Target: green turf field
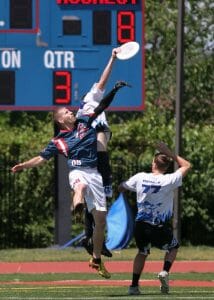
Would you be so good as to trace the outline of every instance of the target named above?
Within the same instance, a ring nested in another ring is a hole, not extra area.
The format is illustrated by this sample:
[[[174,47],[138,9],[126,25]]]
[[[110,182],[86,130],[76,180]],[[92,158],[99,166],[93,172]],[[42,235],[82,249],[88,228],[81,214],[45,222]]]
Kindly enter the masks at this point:
[[[85,285],[80,286],[73,284],[57,284],[57,281],[80,280],[99,280],[106,281],[94,273],[89,274],[87,273],[71,273],[67,274],[4,274],[0,276],[0,299],[10,300],[11,299],[26,299],[30,300],[37,299],[43,300],[56,299],[104,299],[142,299],[210,299],[214,299],[214,288],[196,287],[171,287],[169,295],[161,295],[158,286],[151,287],[145,286],[146,287],[141,286],[142,295],[138,296],[128,296],[127,293],[128,286],[123,286],[119,287],[115,286]],[[213,281],[214,275],[213,273],[184,273],[172,273],[169,280],[180,280],[203,281]],[[111,280],[122,280],[130,282],[131,274],[127,273],[117,273],[112,275]],[[149,273],[144,273],[141,279],[148,280],[152,280],[157,279],[157,274]],[[41,285],[43,284],[35,285],[31,284],[32,281],[37,282],[49,281],[53,284]],[[3,283],[5,282],[10,283],[6,285]],[[25,284],[20,283],[25,281]],[[28,281],[30,284],[26,284]]]
[[[51,248],[37,249],[12,249],[0,250],[0,261],[10,262],[25,261],[85,261],[89,258],[86,252],[83,248],[74,248],[68,247],[61,250],[56,247],[49,247]],[[214,247],[200,246],[180,246],[176,260],[214,260]],[[113,260],[133,260],[134,257],[137,251],[134,247],[130,249],[125,249],[117,251],[113,251]],[[151,254],[149,257],[150,260],[162,260],[165,253],[155,248],[151,248]]]
[[[26,299],[30,300],[37,299],[43,300],[41,299],[57,299],[61,300],[66,299],[110,299],[114,300],[119,299],[149,299],[147,300],[156,299],[214,299],[214,290],[210,288],[198,288],[200,287],[188,288],[174,287],[168,295],[161,295],[159,291],[158,287],[145,287],[141,289],[143,295],[137,296],[127,296],[127,287],[99,286],[0,286],[0,299]]]
[[[18,273],[16,274],[0,274],[0,284],[5,281],[17,282],[24,281],[49,281],[70,280],[105,280],[96,273],[56,273],[34,274],[24,274]],[[170,280],[185,280],[206,281],[210,281],[214,280],[213,273],[171,273],[170,276]],[[129,273],[111,273],[111,280],[131,280],[131,274]],[[143,273],[141,279],[148,279],[150,280],[157,279],[157,273]]]
[[[97,284],[91,285],[59,284],[56,281],[81,280],[104,280],[95,273],[89,273],[43,274],[18,274],[0,274],[0,300],[19,300],[23,299],[32,300],[36,299],[41,300],[48,300],[53,299],[57,300],[82,299],[110,299],[114,300],[137,299],[144,299],[148,300],[157,299],[190,299],[194,300],[201,299],[214,299],[214,287],[170,287],[170,295],[161,295],[158,286],[146,286],[141,288],[142,295],[138,296],[127,296],[128,286],[103,286]],[[88,261],[88,256],[83,249],[70,249],[60,250],[52,248],[53,249],[36,249],[0,250],[0,261],[8,262],[27,261]],[[180,251],[178,255],[178,260],[214,260],[214,252],[212,247],[181,247]],[[171,273],[170,280],[212,281],[214,281],[214,273]],[[114,251],[112,260],[132,260],[136,252],[134,248],[120,251]],[[131,279],[131,273],[117,273],[112,275],[111,280],[122,280],[126,281],[128,285]],[[153,248],[150,260],[163,260],[164,253]],[[157,274],[149,273],[144,273],[140,278],[147,280],[157,280]],[[52,284],[43,285],[40,283],[43,281],[50,281]],[[33,281],[40,282],[38,285],[30,283]],[[20,283],[25,281],[25,284]]]

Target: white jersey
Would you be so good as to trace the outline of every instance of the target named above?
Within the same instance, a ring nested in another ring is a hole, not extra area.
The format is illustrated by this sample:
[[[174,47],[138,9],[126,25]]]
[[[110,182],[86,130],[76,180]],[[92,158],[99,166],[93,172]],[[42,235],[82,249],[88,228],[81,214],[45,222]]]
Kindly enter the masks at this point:
[[[137,174],[133,176],[123,183],[123,186],[128,189],[137,193],[137,206],[138,210],[136,218],[136,222],[142,220],[151,224],[157,225],[165,222],[171,218],[173,213],[173,206],[174,190],[178,187],[182,185],[182,173],[178,170],[171,174],[160,174],[156,175],[152,173],[146,173],[142,172]]]
[[[97,88],[97,83],[94,83],[92,87],[88,93],[85,96],[83,100],[82,106],[77,112],[77,117],[80,117],[81,115],[85,115],[93,113],[94,110],[98,105],[103,98],[104,96],[105,90],[101,90]],[[105,125],[109,128],[108,123],[106,117],[105,112],[103,112],[93,121],[92,126],[93,127],[95,128],[98,124]]]

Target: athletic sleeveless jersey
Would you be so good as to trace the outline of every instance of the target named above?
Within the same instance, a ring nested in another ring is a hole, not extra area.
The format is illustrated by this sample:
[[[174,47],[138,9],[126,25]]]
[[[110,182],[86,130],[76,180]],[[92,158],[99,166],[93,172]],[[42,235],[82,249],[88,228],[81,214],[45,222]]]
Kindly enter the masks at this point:
[[[47,146],[44,150],[40,152],[40,156],[47,160],[59,153],[64,155],[67,159],[68,166],[70,170],[77,168],[87,167],[93,168],[97,167],[97,149],[96,130],[88,123],[90,116],[83,116],[77,119],[75,128],[72,130],[61,130],[57,136],[51,140]]]
[[[133,176],[123,183],[123,186],[132,191],[135,191],[137,194],[137,206],[138,210],[136,218],[136,221],[144,221],[154,225],[157,225],[165,222],[171,218],[173,213],[173,204],[174,190],[178,187],[182,185],[182,173],[178,170],[171,174],[163,174],[155,175],[152,173],[146,173],[142,172],[137,174]]]

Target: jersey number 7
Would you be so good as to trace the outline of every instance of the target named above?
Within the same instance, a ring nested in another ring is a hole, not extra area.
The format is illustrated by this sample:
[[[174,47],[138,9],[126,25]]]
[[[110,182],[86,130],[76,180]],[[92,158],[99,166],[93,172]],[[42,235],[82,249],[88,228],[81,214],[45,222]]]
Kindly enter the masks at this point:
[[[142,184],[142,185],[144,188],[143,193],[150,193],[148,192],[152,193],[156,193],[160,190],[161,186],[159,185],[150,185]]]

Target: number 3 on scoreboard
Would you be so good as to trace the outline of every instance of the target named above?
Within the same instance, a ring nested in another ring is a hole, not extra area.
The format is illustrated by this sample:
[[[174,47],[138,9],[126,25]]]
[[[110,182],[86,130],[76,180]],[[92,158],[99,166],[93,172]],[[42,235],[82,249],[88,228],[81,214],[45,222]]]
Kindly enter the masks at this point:
[[[68,71],[57,71],[53,72],[53,104],[56,105],[70,105],[71,103],[71,73]]]

